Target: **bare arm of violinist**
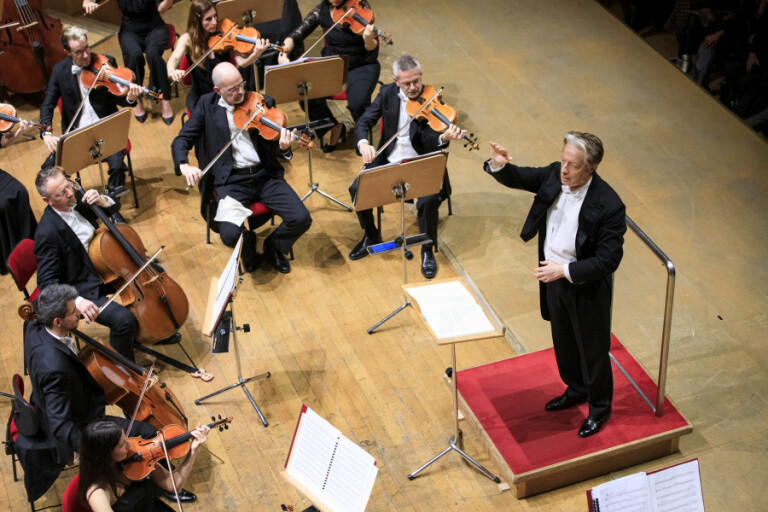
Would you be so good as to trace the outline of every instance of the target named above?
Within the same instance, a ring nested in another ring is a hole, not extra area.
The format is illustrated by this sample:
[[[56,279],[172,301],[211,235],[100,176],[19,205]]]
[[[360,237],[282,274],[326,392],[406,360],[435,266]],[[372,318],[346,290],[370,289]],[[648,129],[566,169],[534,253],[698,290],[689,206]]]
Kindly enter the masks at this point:
[[[199,447],[206,442],[210,428],[204,425],[199,425],[189,433],[193,436],[189,452],[184,460],[173,472],[176,487],[179,491],[186,482],[188,478],[195,460]],[[158,464],[155,469],[151,474],[151,479],[157,486],[166,491],[173,492],[173,485],[170,474],[167,470]]]
[[[180,65],[182,57],[185,55],[189,47],[190,37],[188,33],[184,33],[179,38],[171,56],[168,58],[167,65],[167,76],[173,81],[181,81],[185,71],[178,69]]]
[[[84,0],[83,5],[83,10],[88,14],[92,14],[99,6],[99,4],[93,0]]]
[[[362,156],[364,164],[368,164],[372,162],[375,156],[376,151],[374,147],[370,144],[366,142],[361,142],[358,148]]]
[[[174,0],[162,0],[158,5],[157,9],[159,14],[163,14],[172,8],[174,3]]]
[[[295,138],[297,134],[297,129],[293,129],[292,131],[286,130],[288,129],[283,128],[280,135],[279,146],[282,151],[286,151],[287,149],[291,147],[291,143]]]
[[[451,124],[451,125],[445,132],[440,135],[441,142],[446,142],[450,140],[459,140],[463,138],[466,134],[468,130],[462,130],[455,125]]]
[[[269,43],[269,39],[258,39],[254,46],[253,51],[249,54],[243,54],[235,53],[235,61],[237,66],[241,68],[245,68],[251,65],[267,50]]]
[[[34,124],[30,121],[25,120],[21,120],[18,124],[17,128],[14,132],[10,132],[2,135],[2,138],[0,138],[0,147],[4,148],[12,144],[21,134],[29,131],[34,128]]]
[[[202,171],[198,168],[188,164],[179,164],[179,170],[185,178],[187,182],[187,185],[192,186],[196,185],[202,176]]]
[[[374,31],[374,27],[372,24],[368,24],[365,28],[362,35],[364,42],[365,47],[367,51],[375,50],[378,45],[378,40]]]

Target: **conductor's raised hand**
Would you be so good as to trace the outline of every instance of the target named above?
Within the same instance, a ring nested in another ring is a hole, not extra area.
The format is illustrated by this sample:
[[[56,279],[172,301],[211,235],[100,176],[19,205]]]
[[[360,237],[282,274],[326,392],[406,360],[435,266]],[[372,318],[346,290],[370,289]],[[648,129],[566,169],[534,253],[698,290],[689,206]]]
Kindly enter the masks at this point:
[[[182,164],[179,166],[179,170],[185,178],[187,182],[187,185],[191,187],[196,185],[202,176],[202,172],[199,168],[192,166],[188,164]]]
[[[491,164],[494,169],[499,169],[501,168],[512,160],[509,156],[506,148],[494,142],[490,142],[490,156]]]

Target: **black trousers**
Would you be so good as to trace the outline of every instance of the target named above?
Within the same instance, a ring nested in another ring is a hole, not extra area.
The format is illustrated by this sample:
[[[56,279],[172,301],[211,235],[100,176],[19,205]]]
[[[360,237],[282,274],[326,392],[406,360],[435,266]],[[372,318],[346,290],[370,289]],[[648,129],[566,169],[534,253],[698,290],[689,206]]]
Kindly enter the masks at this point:
[[[349,69],[347,87],[347,107],[355,122],[360,118],[371,103],[371,97],[378,82],[381,66],[376,62]],[[309,99],[309,119],[312,121],[328,117],[334,122],[338,123],[327,104],[326,98]],[[329,129],[316,131],[318,137],[322,137]],[[299,105],[304,108],[303,103]]]
[[[122,150],[108,157],[103,161],[106,161],[108,169],[108,179],[107,183],[108,187],[113,188],[124,185],[126,180],[127,166],[124,162],[125,152],[126,151]],[[40,168],[42,169],[55,166],[56,155],[55,152],[49,155]]]
[[[118,35],[125,66],[132,70],[136,76],[136,84],[143,85],[145,63],[149,64],[149,81],[147,88],[153,91],[162,93],[164,99],[170,100],[171,90],[166,65],[162,55],[169,45],[169,36],[168,27],[164,24],[150,29],[128,30],[122,27]]]
[[[308,230],[312,222],[311,215],[296,193],[284,179],[271,177],[264,172],[251,175],[232,175],[226,185],[215,187],[217,201],[229,196],[247,207],[256,202],[260,202],[283,220],[269,238],[274,247],[282,253],[287,254],[300,236]],[[222,242],[229,247],[234,247],[242,232],[250,233],[246,238],[243,250],[243,258],[247,260],[248,255],[244,252],[252,249],[246,246],[255,242],[255,237],[244,226],[228,222],[220,222],[219,232]]]
[[[610,285],[602,280],[576,286],[563,278],[556,281],[545,284],[545,288],[556,360],[561,378],[567,386],[566,393],[571,396],[588,397],[590,416],[598,416],[610,410],[613,393],[612,369],[609,355],[610,345],[610,306],[611,294]]]
[[[132,345],[134,334],[138,324],[137,320],[133,313],[117,302],[113,302],[99,314],[95,321],[100,324],[110,328],[110,336],[109,343],[115,350],[132,361],[134,361],[134,355]],[[100,293],[99,297],[92,302],[100,307],[109,300],[105,295]]]

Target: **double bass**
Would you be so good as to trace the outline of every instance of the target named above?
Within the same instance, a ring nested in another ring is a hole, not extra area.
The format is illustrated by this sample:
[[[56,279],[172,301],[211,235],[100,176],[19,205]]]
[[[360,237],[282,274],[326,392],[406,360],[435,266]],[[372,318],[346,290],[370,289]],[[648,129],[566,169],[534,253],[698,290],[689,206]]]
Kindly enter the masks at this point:
[[[105,283],[111,283],[119,289],[127,280],[132,282],[120,294],[121,303],[134,314],[138,322],[137,330],[133,337],[144,345],[153,345],[174,335],[186,321],[189,311],[188,299],[181,287],[162,270],[151,265],[134,278],[134,274],[146,263],[146,250],[141,239],[133,229],[125,223],[113,224],[102,209],[95,205],[88,205],[104,225],[97,230],[89,246],[88,252],[95,269]],[[79,185],[73,183],[80,200],[85,192]]]
[[[12,91],[20,93],[32,93],[44,91],[53,66],[66,57],[61,41],[62,27],[59,21],[48,17],[46,10],[42,6],[42,0],[3,0],[2,19],[0,25],[13,25],[0,30],[0,79],[5,87]]]

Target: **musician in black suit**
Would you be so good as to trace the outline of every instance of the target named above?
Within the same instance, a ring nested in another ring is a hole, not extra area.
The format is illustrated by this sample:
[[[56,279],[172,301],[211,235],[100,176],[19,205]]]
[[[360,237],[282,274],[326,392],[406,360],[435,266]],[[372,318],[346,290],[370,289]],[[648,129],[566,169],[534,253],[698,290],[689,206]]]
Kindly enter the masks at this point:
[[[404,108],[408,99],[417,99],[423,89],[421,65],[410,55],[402,55],[393,64],[393,83],[382,86],[377,97],[355,124],[355,138],[364,163],[378,166],[390,162],[396,163],[405,159],[435,151],[447,147],[449,141],[463,137],[467,132],[453,125],[441,135],[436,132],[425,121],[413,121],[408,128],[403,130],[396,139],[374,159],[376,151],[367,139],[369,130],[378,125],[380,118],[383,122],[379,148],[383,146],[410,119]],[[442,189],[439,193],[419,198],[417,204],[419,230],[428,235],[432,243],[422,245],[422,274],[427,278],[433,278],[437,271],[437,264],[433,254],[433,248],[437,240],[438,209],[443,200],[450,196],[450,184],[446,168]],[[367,247],[381,241],[379,231],[375,224],[372,210],[365,210],[357,213],[360,224],[364,231],[364,236],[348,255],[352,261],[368,256]],[[358,180],[354,181],[349,190],[354,202],[357,192]]]
[[[81,434],[86,424],[96,419],[105,418],[105,393],[77,356],[75,346],[69,332],[78,327],[79,313],[74,303],[80,292],[75,287],[63,284],[53,284],[43,288],[34,306],[39,319],[26,324],[24,356],[33,391],[29,402],[35,410],[38,429],[36,434],[28,437],[20,434],[16,441],[16,447],[25,475],[25,483],[29,499],[33,501],[41,496],[53,483],[65,466],[79,450]],[[131,433],[145,437],[152,437],[156,430],[144,422],[135,422]],[[124,418],[110,417],[127,429],[129,421]]]
[[[53,67],[45,98],[40,109],[40,123],[45,126],[52,126],[54,111],[61,99],[61,129],[64,134],[77,112],[88,88],[81,84],[81,68],[91,66],[92,56],[85,30],[78,27],[67,27],[61,37],[65,52],[68,56]],[[142,90],[138,85],[131,85],[125,98],[113,95],[105,87],[93,88],[70,130],[86,127],[118,111],[118,107],[135,103]],[[124,162],[125,152],[122,150],[106,158],[109,173],[108,188],[120,194],[124,192],[125,175],[127,168]],[[52,167],[55,163],[55,151],[58,138],[48,131],[42,134],[45,144],[52,153],[41,167]],[[118,66],[113,57],[105,55],[113,68]]]
[[[100,195],[93,189],[86,191],[81,200],[77,201],[73,186],[57,168],[47,168],[39,171],[36,180],[36,188],[47,205],[41,218],[34,239],[34,252],[37,259],[37,281],[40,288],[53,284],[69,284],[75,286],[79,293],[76,304],[78,311],[88,321],[95,321],[110,328],[110,343],[116,350],[129,359],[134,360],[132,345],[133,335],[137,326],[136,317],[127,309],[114,301],[100,313],[98,308],[107,302],[107,293],[113,292],[112,287],[103,284],[88,255],[88,247],[98,226],[96,216],[87,205],[92,204],[104,208],[107,214],[114,213],[120,204],[110,196]]]
[[[520,236],[527,242],[538,233],[539,266],[534,271],[540,283],[541,315],[550,322],[556,358],[560,375],[567,388],[563,394],[549,401],[545,406],[546,411],[558,411],[585,402],[589,403],[589,414],[577,433],[583,438],[598,432],[610,418],[613,389],[612,371],[610,362],[612,277],[623,256],[623,236],[626,231],[625,206],[614,190],[595,172],[604,155],[603,145],[599,138],[589,133],[569,132],[565,135],[561,161],[537,168],[512,165],[506,149],[491,142],[491,157],[484,167],[496,180],[507,187],[529,191],[536,195]]]
[[[250,214],[249,205],[257,201],[282,218],[282,223],[264,242],[264,255],[279,272],[290,273],[290,264],[285,256],[299,237],[311,226],[310,214],[298,196],[283,177],[284,169],[277,159],[280,149],[290,158],[290,144],[295,134],[283,129],[278,142],[266,140],[254,130],[242,132],[209,170],[200,187],[204,205],[211,187],[215,192],[215,198],[218,202],[216,218],[222,242],[232,248],[243,233],[242,262],[246,271],[254,271],[258,263],[254,233],[244,228],[244,221]],[[189,120],[172,143],[172,152],[176,172],[183,175],[190,186],[197,184],[202,176],[202,170],[189,164],[187,159],[189,151],[202,135],[204,160],[198,164],[205,168],[238,131],[233,120],[233,110],[245,100],[244,80],[236,67],[229,63],[220,63],[213,70],[214,92],[202,95]],[[270,98],[266,98],[267,105],[274,104]]]

